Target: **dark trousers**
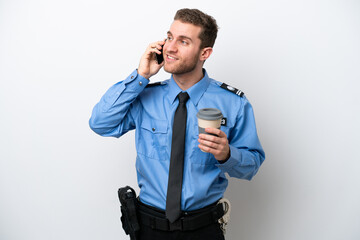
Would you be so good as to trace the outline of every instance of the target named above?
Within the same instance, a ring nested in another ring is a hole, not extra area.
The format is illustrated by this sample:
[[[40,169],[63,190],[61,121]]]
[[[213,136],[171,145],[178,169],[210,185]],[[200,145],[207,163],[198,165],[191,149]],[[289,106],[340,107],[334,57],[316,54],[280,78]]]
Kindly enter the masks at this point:
[[[155,230],[148,226],[141,225],[140,235],[139,240],[225,240],[224,236],[219,224],[215,223],[210,225],[209,225],[199,229],[190,231],[167,231]]]
[[[154,229],[140,221],[140,225],[139,240],[225,240],[223,233],[218,222],[213,222],[208,225],[191,230],[177,230],[169,231]],[[138,209],[139,213],[144,212],[151,216],[156,216],[156,217],[165,219],[165,212],[161,210],[155,208],[144,204],[139,201],[138,204]],[[218,203],[214,203],[204,208],[186,213],[187,216],[192,216],[195,214],[200,214],[210,210]]]

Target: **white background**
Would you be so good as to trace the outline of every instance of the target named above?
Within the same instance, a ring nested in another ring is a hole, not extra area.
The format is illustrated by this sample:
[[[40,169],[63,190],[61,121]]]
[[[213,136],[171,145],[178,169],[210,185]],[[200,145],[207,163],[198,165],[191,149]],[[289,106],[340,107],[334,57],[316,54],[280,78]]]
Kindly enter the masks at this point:
[[[228,230],[227,239],[257,240],[301,240],[305,239],[354,240],[360,239],[360,160],[359,156],[360,120],[359,106],[360,54],[360,2],[356,0],[306,0],[188,1],[63,0],[59,1],[37,0],[0,0],[0,240],[128,239],[121,228],[117,188],[126,185],[136,186],[134,132],[129,133],[119,139],[99,137],[89,129],[88,122],[93,106],[111,85],[125,78],[135,69],[148,43],[162,39],[168,30],[177,9],[184,7],[199,8],[217,19],[220,29],[214,52],[205,65],[210,76],[234,86],[244,91],[254,107],[259,135],[267,157],[257,176],[251,182],[232,178],[226,194],[233,204],[232,218]],[[169,76],[162,70],[152,81],[159,81]]]

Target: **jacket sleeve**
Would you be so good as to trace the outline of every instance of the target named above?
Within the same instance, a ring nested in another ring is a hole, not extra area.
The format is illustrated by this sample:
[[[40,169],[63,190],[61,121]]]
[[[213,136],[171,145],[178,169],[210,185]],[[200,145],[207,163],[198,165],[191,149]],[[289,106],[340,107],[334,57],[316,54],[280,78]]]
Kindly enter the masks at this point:
[[[106,136],[119,137],[126,133],[126,132],[135,128],[135,120],[138,110],[135,101],[139,95],[144,89],[149,82],[150,81],[137,73],[137,69],[123,81],[119,82],[114,85],[102,96],[101,100],[97,103],[93,109],[91,117],[89,121],[90,128],[96,133],[102,136]]]
[[[239,113],[237,118],[238,118],[234,128],[228,136],[230,148],[230,158],[224,163],[216,165],[224,172],[227,172],[230,177],[235,177],[237,178],[251,180],[258,170],[265,158],[265,154],[258,137],[256,128],[254,115],[252,107],[248,101],[244,96],[242,103]]]

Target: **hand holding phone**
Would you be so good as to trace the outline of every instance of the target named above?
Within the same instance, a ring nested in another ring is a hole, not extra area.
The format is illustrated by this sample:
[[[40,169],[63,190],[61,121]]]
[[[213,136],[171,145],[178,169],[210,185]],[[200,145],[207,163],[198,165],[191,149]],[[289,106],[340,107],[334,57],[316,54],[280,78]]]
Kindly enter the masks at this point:
[[[163,40],[164,41],[160,41],[154,42],[149,44],[146,50],[142,56],[137,70],[140,75],[148,79],[159,71],[163,65],[164,60],[163,55],[159,53],[161,52],[162,54],[162,49],[164,45],[165,41]],[[160,46],[162,48],[159,50]]]

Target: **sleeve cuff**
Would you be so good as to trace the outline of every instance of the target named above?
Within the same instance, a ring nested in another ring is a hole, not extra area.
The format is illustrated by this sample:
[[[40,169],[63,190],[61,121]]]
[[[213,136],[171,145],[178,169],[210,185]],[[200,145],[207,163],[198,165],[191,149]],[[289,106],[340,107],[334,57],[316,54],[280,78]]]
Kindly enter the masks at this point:
[[[146,86],[150,81],[139,74],[138,75],[137,69],[133,71],[124,82],[126,84],[126,88],[132,91],[137,92],[141,92]]]
[[[238,164],[241,158],[241,154],[240,151],[236,151],[239,150],[230,145],[230,155],[229,159],[222,163],[219,163],[215,165],[220,169],[225,172],[227,172],[233,168],[234,166]]]

